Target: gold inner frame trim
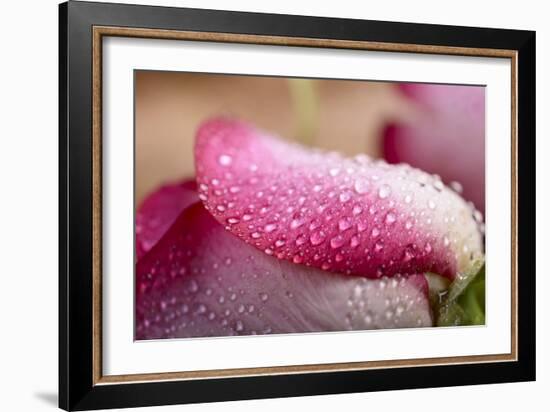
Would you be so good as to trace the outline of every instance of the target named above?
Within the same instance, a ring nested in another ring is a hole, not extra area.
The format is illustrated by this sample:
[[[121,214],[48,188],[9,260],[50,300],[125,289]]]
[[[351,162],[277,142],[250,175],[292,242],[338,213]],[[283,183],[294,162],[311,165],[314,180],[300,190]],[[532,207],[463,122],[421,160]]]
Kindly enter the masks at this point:
[[[93,229],[93,385],[180,380],[208,379],[268,375],[353,371],[372,369],[501,362],[508,361],[517,361],[518,340],[517,335],[517,187],[517,51],[511,50],[375,42],[293,37],[152,29],[104,26],[94,26],[92,50],[93,110],[92,122]],[[358,362],[227,369],[117,375],[103,375],[102,367],[102,151],[102,40],[104,36],[232,43],[342,49],[447,55],[505,58],[511,59],[511,160],[512,206],[511,225],[512,232],[511,253],[511,352],[507,354],[499,354],[371,361]]]

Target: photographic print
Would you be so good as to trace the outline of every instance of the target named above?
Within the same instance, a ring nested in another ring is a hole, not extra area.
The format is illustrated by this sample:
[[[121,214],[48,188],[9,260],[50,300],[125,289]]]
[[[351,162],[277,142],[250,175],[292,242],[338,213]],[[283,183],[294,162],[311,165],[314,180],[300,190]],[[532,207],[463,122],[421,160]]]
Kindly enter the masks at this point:
[[[60,5],[59,174],[59,405],[66,410],[99,409],[526,381],[535,379],[535,178],[535,32],[527,31],[165,7],[72,1]]]
[[[485,325],[485,86],[214,74],[147,70],[134,70],[135,177],[135,340],[141,340],[354,331],[386,329]]]

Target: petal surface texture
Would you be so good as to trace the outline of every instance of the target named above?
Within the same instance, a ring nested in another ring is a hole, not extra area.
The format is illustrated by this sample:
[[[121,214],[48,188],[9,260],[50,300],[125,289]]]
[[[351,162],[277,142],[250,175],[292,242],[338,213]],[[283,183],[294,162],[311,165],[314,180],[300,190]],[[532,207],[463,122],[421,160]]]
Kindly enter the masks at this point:
[[[149,195],[141,204],[136,213],[136,256],[138,260],[153,247],[167,230],[184,208],[197,201],[196,185],[193,180],[186,180],[179,183],[166,185]]]
[[[240,240],[224,229],[198,202],[184,210],[160,241],[136,265],[136,306],[137,312],[136,339],[149,339],[333,331],[432,326],[432,320],[427,294],[427,282],[423,275],[387,278],[373,280],[336,274],[295,264],[269,256]]]
[[[405,162],[429,172],[439,174],[445,182],[456,181],[462,186],[464,198],[472,201],[482,213],[485,209],[485,87],[420,84],[402,84],[399,88],[416,106],[419,110],[416,116],[407,121],[391,125],[384,132],[384,157],[391,163]]]
[[[353,158],[345,158],[336,153],[327,153],[286,142],[239,121],[219,118],[206,122],[198,131],[195,150],[199,197],[213,216],[232,233],[263,252],[281,259],[334,272],[375,278],[386,276],[431,272],[452,278],[469,267],[481,252],[481,238],[472,208],[454,191],[444,186],[440,179],[406,165],[389,165],[383,161],[371,159],[363,155]]]

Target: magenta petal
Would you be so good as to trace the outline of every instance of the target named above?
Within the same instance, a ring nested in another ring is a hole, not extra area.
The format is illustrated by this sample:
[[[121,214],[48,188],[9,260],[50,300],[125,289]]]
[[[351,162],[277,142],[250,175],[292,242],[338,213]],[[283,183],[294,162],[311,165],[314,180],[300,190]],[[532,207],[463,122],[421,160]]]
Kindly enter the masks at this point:
[[[431,326],[432,322],[428,300],[426,279],[420,275],[372,280],[335,274],[287,262],[268,256],[239,240],[224,229],[204,208],[202,204],[198,203],[184,210],[157,245],[138,262],[136,269],[137,278],[136,305],[137,310],[136,339],[143,339],[281,333]]]
[[[465,270],[481,252],[481,238],[471,208],[459,195],[444,186],[438,178],[404,165],[392,165],[363,156],[345,158],[335,153],[327,153],[284,142],[241,122],[225,119],[215,119],[204,124],[198,132],[195,150],[199,196],[213,216],[235,235],[269,255],[334,272],[374,277],[433,272],[452,278],[459,272]]]
[[[193,180],[187,180],[176,184],[167,185],[162,187],[148,196],[142,203],[136,212],[136,258],[139,259],[155,245],[184,208],[197,201],[196,184]]]
[[[453,181],[460,183],[465,198],[472,201],[479,210],[485,212],[485,175],[484,170],[485,147],[484,143],[485,131],[485,91],[483,87],[418,84],[404,84],[399,88],[418,105],[420,114],[406,123],[389,125],[384,134],[384,157],[391,163],[405,162],[432,173],[438,173],[446,183]]]

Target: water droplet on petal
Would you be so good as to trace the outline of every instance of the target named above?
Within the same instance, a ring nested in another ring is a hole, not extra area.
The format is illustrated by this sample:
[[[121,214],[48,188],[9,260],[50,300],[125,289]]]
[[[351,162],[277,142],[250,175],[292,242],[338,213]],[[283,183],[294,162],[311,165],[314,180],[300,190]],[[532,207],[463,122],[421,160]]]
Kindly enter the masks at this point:
[[[316,231],[318,232],[314,232],[310,237],[310,240],[311,244],[315,246],[320,244],[323,243],[326,238],[326,236],[324,232],[322,231]]]
[[[188,286],[188,290],[192,293],[196,293],[197,292],[199,288],[197,282],[193,279],[189,282]]]
[[[461,194],[463,191],[463,187],[460,183],[456,181],[453,181],[449,183],[449,185],[453,191],[454,190],[456,193]]]
[[[429,242],[427,243],[426,244],[424,249],[426,253],[430,253],[432,251],[432,247],[430,243]]]
[[[337,235],[330,240],[330,246],[334,249],[340,248],[345,242],[345,240],[343,236],[341,235]]]
[[[357,179],[354,184],[354,188],[357,193],[362,194],[367,193],[369,189],[369,182],[365,179]]]
[[[359,206],[357,205],[353,207],[352,212],[354,215],[358,215],[362,213],[363,209]]]
[[[384,199],[388,197],[391,193],[391,188],[387,185],[383,185],[379,188],[378,192],[378,196],[382,199]]]
[[[338,225],[340,231],[345,231],[352,227],[352,224],[351,219],[347,218],[343,218],[339,220]]]
[[[236,321],[235,326],[235,331],[239,332],[243,331],[244,327],[243,323],[241,322],[243,321]]]
[[[277,247],[281,247],[284,246],[285,242],[284,240],[280,239],[279,239],[275,242],[275,246]]]
[[[273,223],[269,223],[271,224],[267,224],[264,228],[265,232],[270,233],[277,229],[277,224]]]
[[[297,264],[298,264],[302,263],[303,259],[300,255],[295,255],[293,258],[293,262]]]
[[[351,194],[349,192],[345,191],[340,194],[339,197],[340,202],[344,203],[350,200],[351,198]]]
[[[231,156],[224,154],[223,154],[219,156],[218,161],[220,165],[224,166],[228,166],[232,163],[232,159]]]
[[[296,229],[301,226],[305,223],[305,220],[301,218],[297,218],[292,220],[290,225],[291,229]]]
[[[386,224],[394,224],[397,219],[396,215],[392,212],[388,212],[386,216],[385,221]]]

